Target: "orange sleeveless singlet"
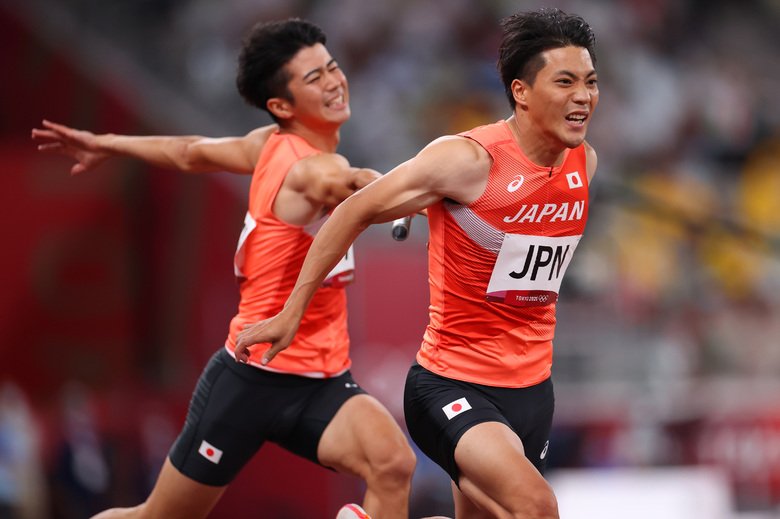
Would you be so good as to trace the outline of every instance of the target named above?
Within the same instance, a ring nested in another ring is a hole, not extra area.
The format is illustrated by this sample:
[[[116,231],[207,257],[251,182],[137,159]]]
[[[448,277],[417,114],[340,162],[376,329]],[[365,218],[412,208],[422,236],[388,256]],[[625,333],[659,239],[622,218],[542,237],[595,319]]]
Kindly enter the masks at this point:
[[[260,155],[250,186],[249,207],[235,257],[235,270],[240,282],[241,298],[237,315],[231,321],[229,334],[225,346],[234,357],[236,336],[245,324],[262,320],[276,315],[282,308],[293,288],[316,231],[322,224],[324,219],[307,226],[295,226],[280,220],[272,212],[273,203],[287,173],[294,163],[303,158],[321,152],[296,135],[276,133],[270,137]],[[260,366],[260,360],[268,344],[260,344],[254,347],[248,363],[260,368],[316,378],[326,378],[339,375],[350,367],[346,298],[343,285],[351,279],[352,274],[349,270],[339,278],[342,282],[318,289],[302,320],[300,327],[291,345],[276,356],[268,366]]]
[[[446,199],[428,208],[430,235],[429,248],[430,320],[416,361],[426,369],[446,377],[495,387],[525,387],[537,384],[550,376],[556,305],[561,280],[584,229],[588,212],[588,186],[584,145],[566,151],[561,166],[542,168],[532,163],[520,149],[504,120],[460,134],[477,142],[487,150],[493,161],[485,191],[473,204],[462,205]]]

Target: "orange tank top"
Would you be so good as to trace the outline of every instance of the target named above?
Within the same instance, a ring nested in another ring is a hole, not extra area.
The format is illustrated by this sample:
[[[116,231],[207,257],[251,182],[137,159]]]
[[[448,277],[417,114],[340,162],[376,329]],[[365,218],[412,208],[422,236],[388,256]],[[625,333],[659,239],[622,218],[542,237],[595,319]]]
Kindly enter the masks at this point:
[[[286,175],[294,163],[301,159],[321,152],[296,135],[276,133],[269,138],[261,153],[252,178],[249,196],[249,207],[235,257],[235,271],[240,283],[240,300],[238,314],[232,319],[226,347],[233,355],[237,334],[245,325],[271,317],[280,312],[295,284],[314,235],[325,219],[306,226],[291,225],[277,218],[272,211],[273,203]],[[331,275],[328,281],[316,293],[303,318],[295,338],[289,347],[277,355],[268,366],[261,366],[260,359],[268,344],[257,345],[250,356],[249,363],[259,368],[317,378],[328,378],[345,372],[350,366],[346,298],[343,286],[352,279],[351,253]]]
[[[556,305],[561,281],[584,229],[588,212],[588,186],[584,145],[566,151],[560,167],[544,168],[533,164],[521,151],[505,120],[460,134],[482,145],[493,159],[486,189],[476,202],[465,206],[445,199],[427,209],[430,232],[429,249],[430,319],[417,360],[424,368],[446,377],[496,387],[528,387],[550,377]]]

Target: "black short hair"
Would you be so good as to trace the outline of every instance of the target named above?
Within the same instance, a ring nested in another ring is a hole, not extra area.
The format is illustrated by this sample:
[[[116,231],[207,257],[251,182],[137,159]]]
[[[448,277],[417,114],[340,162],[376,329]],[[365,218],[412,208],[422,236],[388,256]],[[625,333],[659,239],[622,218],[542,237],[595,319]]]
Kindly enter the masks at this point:
[[[514,109],[515,103],[511,88],[512,81],[517,78],[533,85],[537,74],[545,65],[542,53],[550,49],[575,46],[587,49],[595,66],[596,61],[595,50],[595,36],[589,24],[580,16],[567,14],[556,8],[544,8],[537,11],[522,12],[511,16],[502,20],[503,37],[499,52],[498,68],[510,106]]]
[[[279,97],[295,102],[288,88],[289,78],[283,67],[303,48],[310,47],[318,43],[325,44],[327,38],[321,28],[310,22],[295,17],[287,20],[261,23],[256,24],[249,32],[242,42],[242,47],[238,60],[238,70],[236,82],[239,93],[249,105],[268,111],[267,102],[270,98]],[[278,122],[277,118],[269,111],[272,118]]]

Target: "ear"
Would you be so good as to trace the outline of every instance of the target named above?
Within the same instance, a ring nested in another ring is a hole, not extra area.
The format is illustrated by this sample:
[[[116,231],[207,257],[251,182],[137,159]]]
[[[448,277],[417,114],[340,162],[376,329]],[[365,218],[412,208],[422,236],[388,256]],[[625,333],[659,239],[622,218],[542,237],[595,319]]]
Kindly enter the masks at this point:
[[[268,99],[266,105],[269,111],[281,120],[293,118],[293,105],[287,100],[277,97]]]
[[[527,83],[523,81],[518,79],[514,79],[510,86],[515,102],[523,107],[527,106],[527,101],[526,97],[529,87]]]

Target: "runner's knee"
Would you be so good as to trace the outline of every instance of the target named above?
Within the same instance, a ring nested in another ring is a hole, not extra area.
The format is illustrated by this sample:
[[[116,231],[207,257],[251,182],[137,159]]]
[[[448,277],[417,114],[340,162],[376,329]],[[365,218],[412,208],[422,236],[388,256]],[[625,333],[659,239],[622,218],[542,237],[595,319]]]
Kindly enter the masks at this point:
[[[405,486],[410,484],[416,465],[416,457],[413,451],[406,441],[392,448],[384,449],[382,453],[371,460],[371,472],[373,476],[377,481],[381,481],[384,486],[388,484]]]
[[[557,500],[551,489],[540,489],[540,490],[523,496],[512,505],[511,516],[514,519],[559,519]]]

